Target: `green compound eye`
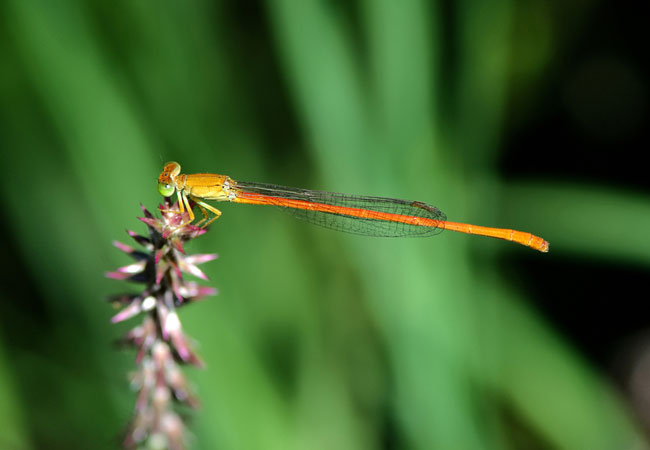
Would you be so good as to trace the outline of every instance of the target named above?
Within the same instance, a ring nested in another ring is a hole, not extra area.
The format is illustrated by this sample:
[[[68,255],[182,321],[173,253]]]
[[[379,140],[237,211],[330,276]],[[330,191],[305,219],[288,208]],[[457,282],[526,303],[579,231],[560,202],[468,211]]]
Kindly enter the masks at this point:
[[[175,190],[174,186],[173,186],[168,183],[164,183],[162,182],[158,184],[158,189],[159,193],[165,197],[169,197],[173,194]]]

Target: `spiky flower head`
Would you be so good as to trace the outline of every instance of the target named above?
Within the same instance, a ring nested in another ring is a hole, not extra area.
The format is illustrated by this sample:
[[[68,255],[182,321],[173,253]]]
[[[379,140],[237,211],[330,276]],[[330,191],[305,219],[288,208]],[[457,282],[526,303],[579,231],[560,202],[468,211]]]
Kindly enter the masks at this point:
[[[137,249],[115,240],[114,245],[132,258],[134,262],[106,274],[109,278],[135,282],[144,285],[143,291],[112,296],[109,300],[122,309],[111,319],[114,324],[144,313],[143,322],[129,331],[121,340],[126,346],[136,349],[136,369],[131,376],[131,384],[138,393],[134,415],[124,441],[124,448],[133,448],[143,445],[155,448],[183,449],[185,445],[186,438],[185,423],[174,407],[174,402],[194,408],[198,407],[198,400],[191,391],[180,367],[183,363],[201,367],[202,363],[191,347],[190,341],[183,331],[177,308],[195,302],[209,295],[216,295],[216,290],[185,279],[186,273],[207,281],[207,277],[197,266],[217,258],[216,254],[186,254],[184,246],[188,241],[204,234],[206,230],[186,223],[189,214],[179,214],[177,204],[172,205],[166,198],[166,203],[160,206],[161,217],[155,217],[142,205],[144,216],[139,218],[148,227],[148,236],[143,236],[127,229],[127,233],[143,248]]]

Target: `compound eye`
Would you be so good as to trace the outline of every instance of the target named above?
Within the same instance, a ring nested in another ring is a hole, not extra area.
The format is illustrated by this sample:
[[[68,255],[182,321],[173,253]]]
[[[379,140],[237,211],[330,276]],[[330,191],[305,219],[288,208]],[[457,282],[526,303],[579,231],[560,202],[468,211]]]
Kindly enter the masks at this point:
[[[168,183],[160,182],[158,185],[158,189],[159,193],[165,197],[169,197],[173,194],[175,190],[174,186],[173,186]]]

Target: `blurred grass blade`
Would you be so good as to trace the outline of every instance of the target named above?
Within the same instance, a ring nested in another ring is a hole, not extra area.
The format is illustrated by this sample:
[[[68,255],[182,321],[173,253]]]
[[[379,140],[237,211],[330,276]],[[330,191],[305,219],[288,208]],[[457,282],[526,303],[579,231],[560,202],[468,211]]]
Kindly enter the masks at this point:
[[[504,209],[503,220],[509,223],[517,223],[544,236],[551,243],[551,252],[567,251],[583,257],[594,256],[604,259],[621,260],[646,265],[650,264],[650,241],[647,237],[650,226],[650,198],[645,195],[617,189],[611,189],[574,183],[542,182],[511,183],[504,188]]]
[[[606,379],[600,377],[571,349],[548,329],[533,312],[521,304],[516,295],[506,287],[494,285],[489,290],[491,295],[486,300],[494,303],[500,324],[495,323],[495,335],[499,339],[494,348],[499,350],[499,363],[495,379],[497,388],[522,418],[556,448],[569,450],[576,449],[602,450],[635,448],[642,441],[623,403],[619,393],[612,388]],[[479,376],[485,376],[484,367],[477,370]]]
[[[27,430],[23,418],[24,413],[21,402],[16,394],[16,385],[15,380],[11,379],[13,370],[12,366],[7,358],[3,347],[4,343],[0,341],[0,423],[2,423],[0,434],[0,448],[28,450],[32,447],[27,434]]]

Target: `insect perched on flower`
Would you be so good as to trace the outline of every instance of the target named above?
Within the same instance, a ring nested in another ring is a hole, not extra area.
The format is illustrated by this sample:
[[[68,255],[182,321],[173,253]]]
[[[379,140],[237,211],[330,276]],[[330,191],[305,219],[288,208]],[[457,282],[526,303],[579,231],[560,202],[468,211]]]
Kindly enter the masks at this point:
[[[188,212],[188,217],[181,225],[192,223],[195,218],[190,202],[194,202],[202,212],[203,218],[196,224],[205,227],[221,216],[221,211],[208,204],[205,200],[261,205],[270,205],[279,207],[298,218],[314,224],[339,231],[377,237],[420,237],[436,235],[445,230],[490,237],[514,242],[547,253],[550,246],[547,241],[530,233],[509,229],[495,228],[448,221],[445,214],[437,208],[422,202],[301,189],[262,183],[236,181],[227,176],[207,173],[181,174],[181,166],[176,162],[167,162],[158,178],[158,190],[164,197],[171,197],[176,191],[180,214]],[[208,220],[209,212],[214,215]]]

